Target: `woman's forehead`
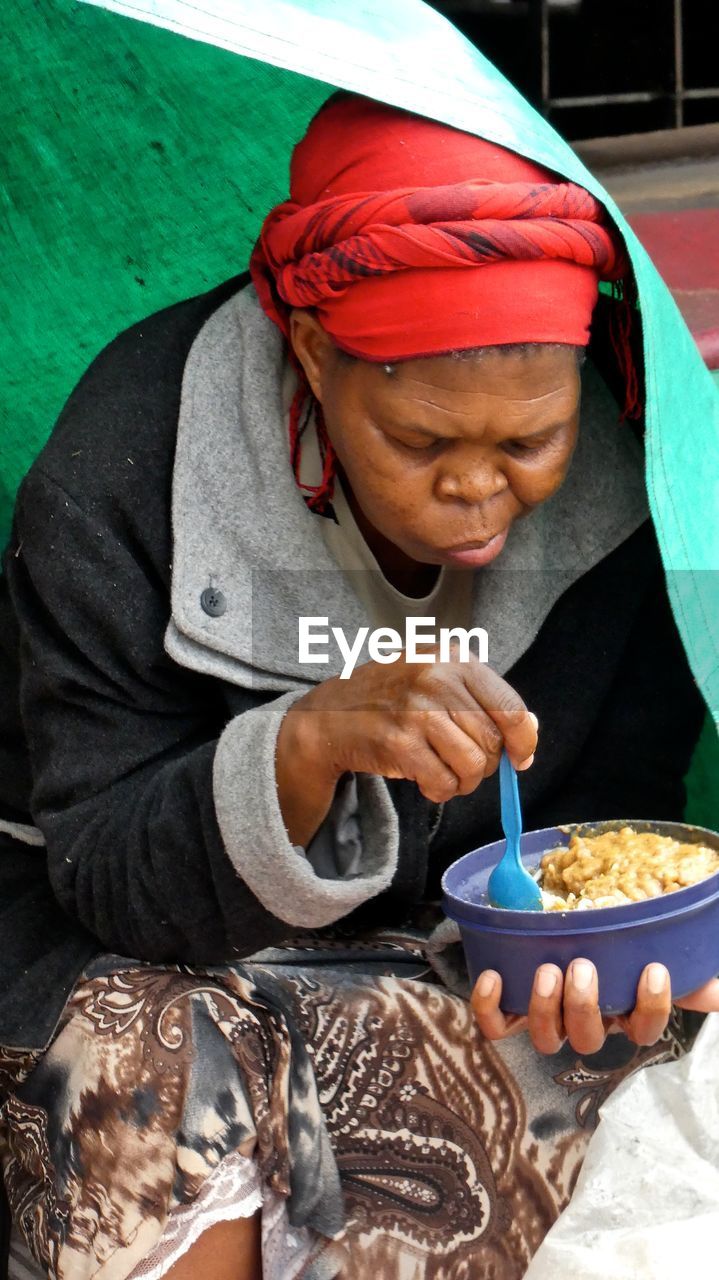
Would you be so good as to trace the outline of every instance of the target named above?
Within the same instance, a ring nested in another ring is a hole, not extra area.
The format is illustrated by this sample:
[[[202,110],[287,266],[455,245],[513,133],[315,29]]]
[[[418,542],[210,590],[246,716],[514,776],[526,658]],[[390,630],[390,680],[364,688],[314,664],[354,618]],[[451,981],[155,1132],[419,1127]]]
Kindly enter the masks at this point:
[[[538,345],[519,350],[487,349],[469,358],[446,356],[406,361],[390,366],[359,362],[356,371],[365,392],[372,399],[401,411],[403,406],[420,408],[424,406],[430,412],[450,412],[459,416],[474,411],[479,401],[499,400],[521,404],[576,397],[579,384],[579,367],[575,348]]]

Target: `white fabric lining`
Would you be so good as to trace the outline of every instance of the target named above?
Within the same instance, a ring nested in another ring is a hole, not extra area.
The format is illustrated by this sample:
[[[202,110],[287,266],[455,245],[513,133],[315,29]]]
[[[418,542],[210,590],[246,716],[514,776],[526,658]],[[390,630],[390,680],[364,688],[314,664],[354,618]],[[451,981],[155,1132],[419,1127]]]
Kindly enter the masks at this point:
[[[121,1280],[160,1280],[210,1227],[220,1222],[248,1218],[258,1211],[262,1212],[262,1280],[296,1280],[303,1275],[311,1257],[316,1256],[318,1236],[305,1228],[292,1228],[288,1220],[286,1200],[262,1184],[254,1161],[234,1151],[220,1162],[193,1202],[178,1206],[170,1212],[164,1233],[155,1247]],[[13,1227],[7,1280],[42,1280],[48,1274],[36,1264],[17,1228]]]
[[[38,847],[45,847],[45,840],[41,832],[37,827],[27,824],[23,824],[0,819],[0,833],[8,834],[13,838],[30,845]]]
[[[316,1244],[316,1235],[304,1229],[292,1229],[288,1221],[286,1200],[263,1187],[255,1162],[235,1151],[224,1159],[203,1186],[197,1197],[190,1204],[178,1206],[171,1213],[162,1236],[153,1250],[130,1273],[126,1280],[160,1280],[209,1228],[220,1222],[248,1218],[258,1211],[262,1211],[262,1280],[294,1280],[302,1274]]]
[[[128,1276],[126,1280],[159,1280],[200,1237],[207,1229],[220,1222],[252,1217],[262,1206],[262,1189],[255,1162],[237,1152],[233,1152],[224,1158],[203,1185],[196,1198],[188,1204],[179,1205],[171,1211],[162,1236],[153,1250],[143,1258]]]

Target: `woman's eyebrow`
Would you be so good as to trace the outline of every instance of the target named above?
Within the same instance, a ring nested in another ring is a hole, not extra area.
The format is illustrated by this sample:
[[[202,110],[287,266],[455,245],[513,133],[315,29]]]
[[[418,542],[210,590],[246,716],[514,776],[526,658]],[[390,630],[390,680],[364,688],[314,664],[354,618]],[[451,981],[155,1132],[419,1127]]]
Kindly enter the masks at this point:
[[[567,428],[571,425],[571,419],[563,419],[563,420],[547,424],[530,433],[522,434],[517,434],[517,439],[521,438],[524,441],[530,441],[534,439],[558,432]]]
[[[394,432],[411,433],[433,440],[442,438],[446,439],[454,437],[446,435],[442,430],[431,430],[413,423],[391,423],[386,427],[390,433]],[[540,437],[567,429],[571,424],[571,419],[564,419],[543,426],[530,433],[523,433],[512,430],[507,431],[507,439],[514,435],[519,439],[530,441]]]
[[[394,432],[411,433],[420,435],[430,439],[437,439],[442,433],[436,430],[433,430],[426,427],[422,427],[414,423],[406,423],[393,422],[386,424],[386,428],[390,433]]]

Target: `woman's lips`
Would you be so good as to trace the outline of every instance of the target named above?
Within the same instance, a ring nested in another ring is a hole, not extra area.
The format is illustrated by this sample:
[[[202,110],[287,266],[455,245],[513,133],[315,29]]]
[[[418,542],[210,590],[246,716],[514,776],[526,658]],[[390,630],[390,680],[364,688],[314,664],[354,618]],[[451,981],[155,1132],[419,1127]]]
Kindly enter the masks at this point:
[[[487,564],[497,557],[504,547],[509,530],[506,528],[484,543],[472,542],[445,549],[441,553],[442,559],[447,563],[476,568]]]

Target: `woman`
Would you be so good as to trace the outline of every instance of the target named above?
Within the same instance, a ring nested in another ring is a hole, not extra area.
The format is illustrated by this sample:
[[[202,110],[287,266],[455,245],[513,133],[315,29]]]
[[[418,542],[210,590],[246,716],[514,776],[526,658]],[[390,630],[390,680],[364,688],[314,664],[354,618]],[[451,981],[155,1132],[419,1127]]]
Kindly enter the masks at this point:
[[[527,824],[630,815],[676,818],[703,711],[673,624],[644,500],[640,447],[607,388],[617,381],[632,412],[639,392],[627,334],[628,304],[596,302],[600,278],[630,284],[621,243],[588,193],[483,140],[357,97],[338,94],[318,115],[292,156],[291,201],[268,214],[247,275],[153,317],[115,340],[86,373],[21,489],[3,583],[4,735],[16,762],[2,777],[5,856],[2,1156],[13,1216],[46,1274],[63,1278],[315,1276],[517,1277],[568,1197],[600,1100],[631,1069],[681,1052],[688,1041],[662,965],[647,966],[631,1017],[605,1028],[591,964],[538,970],[528,1023],[501,1014],[501,974],[483,973],[469,1002],[448,988],[452,957],[436,905],[442,870],[459,854],[498,835],[495,771],[502,746],[521,769]],[[389,640],[342,679],[344,660],[328,639],[425,622],[487,630],[490,663],[428,647],[414,663]],[[716,983],[682,1003],[699,1010],[719,1008]],[[329,638],[300,652],[298,633],[307,620]],[[591,328],[596,360],[582,366]]]

